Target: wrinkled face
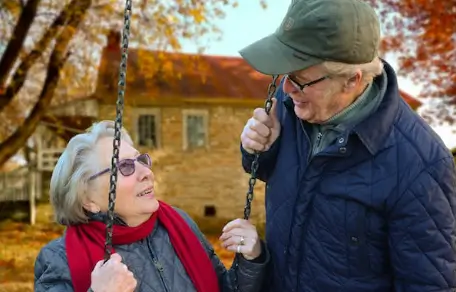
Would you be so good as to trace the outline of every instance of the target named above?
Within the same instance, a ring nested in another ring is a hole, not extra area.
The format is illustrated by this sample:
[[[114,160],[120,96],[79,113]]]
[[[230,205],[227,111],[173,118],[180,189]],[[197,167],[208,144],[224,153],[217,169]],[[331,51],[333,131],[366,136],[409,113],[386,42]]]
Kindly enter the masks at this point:
[[[294,103],[294,110],[296,114],[300,119],[313,123],[321,123],[327,120],[345,108],[349,103],[342,94],[342,85],[340,80],[336,80],[327,76],[321,67],[317,66],[313,66],[305,70],[289,74],[290,78],[286,78],[283,86],[284,92],[290,96]],[[315,81],[317,81],[301,90],[298,84],[304,85]],[[324,79],[321,78],[328,77]]]
[[[129,164],[130,175],[122,175],[119,168],[116,190],[116,197],[115,212],[130,226],[136,226],[142,223],[148,219],[152,213],[156,211],[158,207],[158,202],[155,197],[154,186],[154,174],[147,165],[146,160],[139,160]],[[110,173],[108,172],[93,179],[95,191],[91,197],[93,203],[92,208],[97,208],[104,212],[108,210],[108,196],[110,184],[109,181]],[[112,138],[101,138],[98,143],[95,150],[102,170],[111,166],[112,150]],[[136,159],[140,154],[137,150],[124,141],[122,141],[119,153],[119,165],[123,159]],[[130,172],[134,166],[134,173]]]

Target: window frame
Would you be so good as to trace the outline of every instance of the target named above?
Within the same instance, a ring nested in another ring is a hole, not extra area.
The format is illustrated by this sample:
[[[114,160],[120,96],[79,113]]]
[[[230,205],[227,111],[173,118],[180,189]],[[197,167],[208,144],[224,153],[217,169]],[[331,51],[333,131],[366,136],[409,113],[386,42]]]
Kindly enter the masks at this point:
[[[209,147],[209,114],[208,110],[202,109],[183,109],[182,112],[183,121],[182,125],[183,129],[182,128],[183,138],[183,150],[204,149],[208,149]],[[188,124],[188,120],[189,116],[194,116],[201,117],[203,120],[203,124],[205,144],[204,146],[195,148],[191,147],[190,148],[189,141]]]
[[[148,148],[157,149],[161,148],[161,113],[160,109],[156,108],[135,108],[133,111],[133,130],[134,134],[133,139],[136,146],[142,148]],[[155,128],[156,144],[155,148],[148,146],[138,144],[140,139],[139,127],[138,123],[141,116],[155,116]]]

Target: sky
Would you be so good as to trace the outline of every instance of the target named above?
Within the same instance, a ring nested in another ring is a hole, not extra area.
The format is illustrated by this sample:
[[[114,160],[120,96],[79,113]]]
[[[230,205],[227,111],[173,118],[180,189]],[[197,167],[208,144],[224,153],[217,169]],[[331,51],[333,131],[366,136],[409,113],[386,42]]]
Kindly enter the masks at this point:
[[[253,42],[266,36],[275,31],[280,24],[288,8],[290,1],[268,0],[268,8],[262,9],[258,0],[251,0],[247,1],[239,1],[239,5],[235,8],[225,8],[226,16],[224,19],[216,20],[214,24],[223,32],[221,41],[207,43],[205,53],[211,55],[216,55],[239,56],[238,51]],[[456,134],[452,132],[456,129],[455,127],[442,126],[444,127],[434,127],[434,129],[442,138],[447,147],[452,148],[456,148]],[[399,77],[398,80],[400,88],[413,96],[417,96],[422,87],[404,78]],[[197,46],[189,42],[183,42],[183,51],[190,53],[197,53]],[[397,70],[398,66],[395,58],[392,55],[382,56],[393,68]]]

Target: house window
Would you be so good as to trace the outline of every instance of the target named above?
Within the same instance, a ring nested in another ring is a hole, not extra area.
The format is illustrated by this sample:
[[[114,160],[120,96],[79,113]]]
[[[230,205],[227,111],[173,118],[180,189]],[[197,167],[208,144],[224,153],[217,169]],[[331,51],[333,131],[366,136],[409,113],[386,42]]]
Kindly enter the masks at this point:
[[[216,215],[216,207],[213,205],[205,205],[204,208],[204,217],[215,217]]]
[[[198,110],[185,110],[184,113],[184,132],[183,130],[184,138],[184,149],[188,149],[203,148],[207,147],[208,143],[208,138],[207,111]]]
[[[135,128],[136,136],[136,140],[137,145],[141,147],[154,148],[158,148],[160,144],[159,129],[160,117],[158,111],[145,109],[136,109],[136,119],[135,123],[136,129]]]

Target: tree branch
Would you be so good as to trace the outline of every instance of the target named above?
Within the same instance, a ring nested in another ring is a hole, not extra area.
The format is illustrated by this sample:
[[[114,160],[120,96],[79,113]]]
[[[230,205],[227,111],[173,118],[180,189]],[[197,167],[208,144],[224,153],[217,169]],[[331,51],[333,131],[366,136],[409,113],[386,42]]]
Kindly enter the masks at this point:
[[[31,26],[36,15],[38,6],[41,0],[29,0],[23,8],[19,17],[19,19],[14,29],[12,36],[0,61],[0,88],[4,88],[7,79],[11,70],[19,56],[22,47]]]
[[[56,44],[51,54],[49,62],[45,81],[37,102],[29,115],[21,126],[9,137],[0,145],[0,165],[3,164],[20,150],[26,142],[29,137],[33,134],[41,119],[45,112],[45,110],[50,104],[56,88],[60,79],[60,75],[63,67],[69,56],[68,47],[71,40],[77,32],[77,28],[84,18],[91,4],[92,0],[80,0],[77,4],[78,10],[71,11],[70,18],[67,24],[60,35],[56,38]]]
[[[11,101],[17,94],[25,83],[27,75],[30,69],[42,55],[51,42],[56,36],[62,27],[67,23],[68,23],[70,18],[73,13],[81,13],[81,10],[84,5],[83,3],[89,0],[73,0],[66,5],[62,11],[42,37],[33,50],[28,54],[17,68],[8,87],[0,93],[0,111],[2,111]],[[83,14],[85,15],[86,10]]]

